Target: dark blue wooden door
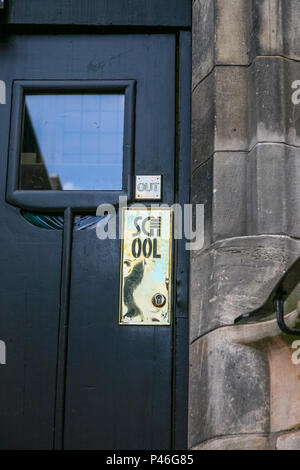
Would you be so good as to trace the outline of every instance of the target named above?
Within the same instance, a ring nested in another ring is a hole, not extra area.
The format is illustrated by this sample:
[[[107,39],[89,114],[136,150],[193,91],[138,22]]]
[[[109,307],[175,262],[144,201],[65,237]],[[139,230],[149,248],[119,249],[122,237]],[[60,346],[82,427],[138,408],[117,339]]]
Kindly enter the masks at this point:
[[[7,88],[7,104],[0,106],[0,212],[1,221],[0,242],[0,325],[1,337],[7,344],[7,365],[0,368],[0,449],[49,449],[53,448],[78,449],[167,449],[171,447],[172,429],[172,326],[119,326],[120,240],[98,240],[95,227],[86,228],[85,218],[96,215],[89,207],[78,207],[76,191],[52,191],[58,194],[53,207],[50,191],[40,192],[40,199],[30,192],[29,197],[24,188],[16,199],[8,198],[7,179],[8,163],[10,177],[19,168],[9,160],[18,157],[16,149],[24,131],[24,98],[17,96],[19,83],[32,93],[55,94],[55,87],[65,82],[78,93],[89,81],[102,83],[125,82],[134,84],[132,151],[123,167],[125,185],[121,192],[131,198],[134,174],[163,175],[163,203],[174,203],[175,119],[175,72],[176,43],[174,34],[96,35],[24,35],[4,35],[0,39],[0,71]],[[68,314],[66,324],[61,321],[64,247],[63,239],[64,211],[65,197],[74,210],[68,296]],[[105,202],[107,193],[100,190],[93,193],[91,206]],[[26,151],[26,162],[30,161],[32,151]]]

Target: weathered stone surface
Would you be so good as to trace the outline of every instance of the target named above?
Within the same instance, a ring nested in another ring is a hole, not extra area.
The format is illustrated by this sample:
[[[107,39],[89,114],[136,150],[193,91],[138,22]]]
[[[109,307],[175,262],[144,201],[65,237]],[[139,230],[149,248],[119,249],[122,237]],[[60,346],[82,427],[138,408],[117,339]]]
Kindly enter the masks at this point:
[[[192,170],[194,170],[211,157],[214,151],[214,137],[215,115],[215,86],[214,73],[205,80],[205,86],[201,85],[197,87],[193,93],[192,108],[192,155]]]
[[[300,169],[300,148],[291,147],[280,144],[262,144],[257,146],[249,155],[247,172],[248,176],[248,234],[275,233],[280,234],[288,234],[293,237],[300,238],[300,189],[299,185]]]
[[[297,85],[292,83],[300,80],[300,32],[299,24],[300,0],[214,0],[194,0],[193,86],[192,203],[205,204],[205,245],[201,251],[191,253],[191,287],[190,291],[191,333],[190,446],[197,449],[216,448],[248,448],[251,433],[258,446],[269,448],[267,436],[271,431],[270,443],[279,432],[299,427],[300,419],[299,366],[292,363],[291,339],[279,331],[275,320],[243,327],[230,326],[237,316],[260,307],[266,300],[275,285],[300,255],[300,191],[298,182],[300,169],[300,105],[291,99]],[[298,445],[294,436],[289,445]],[[287,321],[296,320],[292,313]],[[278,447],[286,445],[278,439]]]
[[[217,152],[193,173],[192,180],[191,200],[195,204],[205,204],[205,248],[211,243],[222,239],[242,236],[266,234],[285,234],[300,239],[300,187],[298,183],[300,179],[300,148],[279,144],[266,143],[256,145],[251,152]]]
[[[195,0],[193,3],[193,27],[192,40],[193,44],[192,51],[193,56],[192,87],[194,89],[200,81],[206,76],[207,76],[214,66],[214,51],[215,47],[214,34],[214,24],[215,0]]]
[[[292,100],[293,93],[297,90],[291,86],[295,81],[300,80],[300,63],[281,58],[259,57],[254,61],[250,67],[228,67],[218,66],[193,92],[192,119],[192,172],[196,169],[217,151],[250,151],[257,143],[284,143],[294,146],[300,146],[300,104],[294,104]]]
[[[262,305],[267,299],[276,284],[285,272],[300,255],[300,241],[284,236],[255,236],[230,239],[215,243],[205,250],[191,253],[190,298],[190,337],[191,341],[212,330],[221,326],[232,325],[235,318],[244,313],[254,310]]]
[[[212,439],[204,443],[194,447],[192,450],[249,450],[270,450],[270,445],[268,437],[264,436],[257,436],[252,434],[250,435],[225,437],[216,439]]]
[[[192,204],[204,204],[205,208],[205,247],[209,246],[212,242],[222,239],[237,236],[243,236],[248,234],[248,209],[249,195],[247,181],[248,161],[249,161],[247,152],[216,152],[212,157],[195,171],[192,176],[191,198]]]
[[[235,325],[235,327],[230,329],[231,341],[240,344],[247,344],[261,351],[265,354],[269,354],[274,348],[277,349],[277,343],[284,339],[285,345],[291,346],[291,345],[295,338],[289,337],[280,330],[275,317],[268,320],[255,323],[243,324]],[[298,326],[300,320],[299,305],[298,308],[285,315],[285,320],[288,326],[293,327]]]
[[[199,167],[199,169],[194,173],[192,177],[191,192],[191,203],[195,205],[198,204],[204,204],[204,216],[205,220],[204,229],[204,246],[208,246],[211,242],[212,238],[212,229],[211,225],[212,219],[212,201],[213,193],[212,195],[213,177],[213,159],[209,159],[209,160]],[[193,225],[195,228],[195,221],[193,221]]]
[[[210,238],[213,242],[227,238],[238,236],[248,235],[248,214],[249,194],[247,182],[248,158],[248,154],[240,152],[216,152],[213,157],[212,206],[211,236]],[[195,184],[193,191],[197,192],[197,188]]]
[[[282,55],[299,60],[300,56],[300,31],[299,26],[300,4],[298,0],[290,0],[287,2],[284,0],[256,0],[253,3],[253,15],[255,19],[256,51],[253,50],[252,54],[278,55]]]
[[[255,0],[251,1],[247,0],[194,0],[193,5],[193,34],[194,38],[193,53],[193,88],[217,65],[244,65],[249,64],[258,56],[284,56],[288,58],[300,60],[300,31],[299,27],[300,5],[299,0]]]
[[[190,446],[197,450],[214,449],[256,449],[255,445],[269,448],[268,440],[264,437],[253,436],[253,441],[242,434],[248,433],[277,433],[285,429],[296,427],[300,421],[300,402],[299,388],[300,366],[293,363],[292,357],[295,338],[284,335],[278,327],[276,318],[259,324],[240,325],[218,329],[197,340],[192,344],[190,354]],[[299,325],[300,304],[297,309],[286,316],[286,321],[289,326]],[[259,397],[260,403],[254,402]],[[208,440],[219,437],[219,439]]]
[[[291,87],[294,81],[300,80],[300,63],[282,58],[276,58],[272,57],[264,58],[261,57],[256,59],[248,70],[249,96],[249,148],[253,147],[257,142],[281,142],[296,146],[300,146],[300,104],[294,104],[292,99],[295,89]]]
[[[269,361],[270,377],[270,407],[271,411],[270,416],[270,432],[278,432],[287,429],[291,429],[299,426],[300,420],[300,364],[294,364],[292,358],[294,350],[292,346],[296,338],[281,334],[272,338],[266,338],[261,344],[257,345],[262,351],[266,352]]]
[[[190,377],[189,406],[190,410],[189,423],[189,447],[196,447],[202,442],[218,436],[268,432],[269,424],[268,362],[265,356],[261,352],[250,347],[232,342],[231,331],[236,327],[217,329],[192,344],[190,350]]]
[[[248,72],[246,68],[234,67],[218,67],[194,90],[192,98],[192,171],[194,171],[212,156],[215,151],[220,150],[248,150],[248,112],[247,108],[248,86]]]
[[[278,437],[276,446],[277,450],[300,450],[300,431],[296,432],[293,432],[288,434],[284,434]]]
[[[216,44],[216,63],[223,64],[237,65],[248,64],[249,60],[247,44],[252,25],[251,20],[252,15],[251,2],[243,0],[216,0],[216,34],[215,38]]]
[[[254,0],[252,8],[252,16],[254,20],[253,25],[254,28],[252,37],[251,52],[252,52],[251,56],[260,54],[269,55],[278,55],[283,53],[283,29],[282,27],[285,19],[284,12],[282,8],[283,4],[282,0]],[[288,2],[284,2],[284,6],[285,8]]]
[[[299,344],[294,342],[299,338],[297,338],[283,334],[279,328],[275,319],[258,324],[246,325],[241,325],[237,328],[231,328],[231,333],[232,341],[241,344],[248,344],[264,353],[268,359],[269,365],[270,389],[270,433],[277,433],[284,430],[298,427],[300,420],[300,364],[296,363],[294,356],[298,358],[297,347],[299,350]],[[300,305],[298,302],[298,309],[286,315],[286,321],[290,326],[298,328],[300,323]]]
[[[215,80],[215,98],[216,102],[215,107],[215,143],[214,148],[216,151],[221,150],[241,150],[248,149],[248,105],[249,69],[244,67],[217,67],[214,72]]]

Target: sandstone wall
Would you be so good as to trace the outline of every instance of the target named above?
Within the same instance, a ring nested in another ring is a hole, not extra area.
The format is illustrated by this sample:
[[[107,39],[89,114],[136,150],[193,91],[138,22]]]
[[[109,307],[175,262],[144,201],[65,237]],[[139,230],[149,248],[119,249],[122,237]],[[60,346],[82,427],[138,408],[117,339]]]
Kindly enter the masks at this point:
[[[196,449],[274,449],[300,448],[300,380],[300,366],[292,363],[292,344],[295,339],[280,333],[275,321],[247,326],[232,326],[235,318],[262,305],[279,279],[300,255],[300,104],[292,103],[293,83],[300,78],[300,0],[193,0],[192,166],[192,203],[205,204],[205,247],[191,254],[190,331],[191,348],[190,358],[189,447]],[[290,317],[296,321],[297,312]]]

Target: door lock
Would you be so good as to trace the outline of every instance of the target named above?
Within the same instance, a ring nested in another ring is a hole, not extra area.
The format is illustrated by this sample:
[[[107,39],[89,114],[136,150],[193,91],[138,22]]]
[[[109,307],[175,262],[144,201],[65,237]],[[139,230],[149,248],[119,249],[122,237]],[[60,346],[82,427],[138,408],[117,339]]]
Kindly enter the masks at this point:
[[[163,294],[157,293],[152,297],[152,302],[155,307],[163,307],[166,303],[166,298]]]

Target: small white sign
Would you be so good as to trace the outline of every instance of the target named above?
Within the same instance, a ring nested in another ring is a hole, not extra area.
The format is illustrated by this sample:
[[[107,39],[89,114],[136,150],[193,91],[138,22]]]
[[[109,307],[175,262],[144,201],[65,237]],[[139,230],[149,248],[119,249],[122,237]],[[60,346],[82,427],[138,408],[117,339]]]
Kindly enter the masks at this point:
[[[4,341],[0,340],[0,365],[6,365],[6,343]]]
[[[162,178],[161,175],[137,175],[136,178],[136,187],[135,196],[136,200],[161,200],[161,182]]]
[[[0,80],[0,105],[4,104],[5,106],[6,102],[6,86],[4,81]]]

